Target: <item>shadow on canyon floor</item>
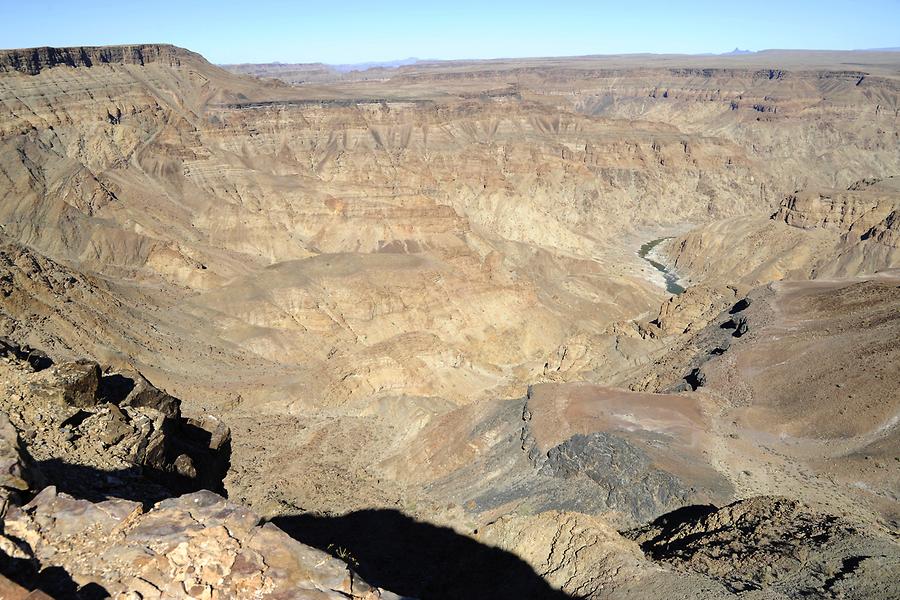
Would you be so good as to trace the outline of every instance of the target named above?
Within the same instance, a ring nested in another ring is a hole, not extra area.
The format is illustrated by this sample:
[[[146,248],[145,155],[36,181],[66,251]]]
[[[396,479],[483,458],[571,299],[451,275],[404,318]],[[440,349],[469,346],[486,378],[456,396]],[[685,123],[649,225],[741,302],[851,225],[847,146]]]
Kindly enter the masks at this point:
[[[512,553],[480,543],[451,529],[415,520],[393,509],[361,510],[337,518],[307,514],[277,517],[271,521],[302,543],[319,548],[346,561],[367,581],[396,593],[425,600],[492,599],[572,600],[571,596],[554,589],[526,563]],[[105,471],[90,466],[70,464],[57,458],[37,462],[44,484],[51,483],[60,491],[96,502],[112,498],[123,498],[140,502],[147,510],[156,502],[172,495],[174,491],[153,481],[147,469]],[[107,596],[103,588],[95,583],[80,587],[63,568],[55,567],[38,570],[38,565],[29,560],[0,561],[0,573],[29,589],[45,591],[53,597],[90,600]]]
[[[56,458],[36,461],[37,468],[48,485],[54,485],[59,492],[66,493],[76,498],[99,502],[113,498],[119,498],[139,502],[147,509],[157,502],[171,497],[206,489],[227,497],[220,478],[206,478],[198,481],[189,479],[168,471],[137,465],[129,469],[103,470],[84,465],[70,463]]]
[[[359,511],[336,517],[319,516],[307,514],[276,517],[271,521],[299,541],[323,550],[348,561],[366,581],[402,595],[411,596],[422,600],[493,599],[571,600],[571,596],[553,588],[526,563],[513,554],[478,542],[451,529],[415,520],[397,511],[385,509]]]

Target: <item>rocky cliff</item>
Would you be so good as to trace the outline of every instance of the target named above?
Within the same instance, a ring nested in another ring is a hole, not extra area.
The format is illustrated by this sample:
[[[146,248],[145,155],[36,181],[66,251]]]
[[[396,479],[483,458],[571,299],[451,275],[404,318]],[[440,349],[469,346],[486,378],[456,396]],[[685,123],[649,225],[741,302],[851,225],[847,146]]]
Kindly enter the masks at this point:
[[[35,76],[44,70],[59,66],[74,67],[87,67],[107,65],[144,65],[150,63],[160,63],[174,67],[179,66],[184,62],[205,62],[201,55],[167,44],[145,44],[139,45],[105,46],[88,46],[63,48],[47,47],[4,50],[0,51],[0,72],[18,72]]]

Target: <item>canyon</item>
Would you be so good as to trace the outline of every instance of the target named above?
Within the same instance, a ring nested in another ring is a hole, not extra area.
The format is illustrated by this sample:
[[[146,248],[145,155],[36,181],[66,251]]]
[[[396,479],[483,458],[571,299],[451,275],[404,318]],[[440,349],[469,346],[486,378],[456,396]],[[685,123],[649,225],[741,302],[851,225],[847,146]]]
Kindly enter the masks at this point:
[[[214,65],[190,50],[164,45],[0,50],[0,412],[4,527],[0,532],[6,585],[55,597],[538,598],[900,598],[900,52],[777,51],[727,56],[612,56],[439,62],[340,72],[318,65]]]

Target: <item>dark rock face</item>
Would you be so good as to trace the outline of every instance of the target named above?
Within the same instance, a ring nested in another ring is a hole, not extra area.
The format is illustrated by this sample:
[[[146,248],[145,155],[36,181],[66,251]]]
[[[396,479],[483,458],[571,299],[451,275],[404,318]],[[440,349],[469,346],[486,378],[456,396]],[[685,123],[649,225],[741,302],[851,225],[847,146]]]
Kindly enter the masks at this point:
[[[735,593],[769,588],[796,597],[900,598],[900,553],[889,539],[861,533],[837,517],[816,513],[797,501],[775,497],[758,497],[739,501],[717,510],[714,506],[686,507],[657,519],[648,525],[624,534],[638,542],[649,557],[680,569],[693,571],[718,579]]]
[[[185,57],[200,57],[194,53],[171,45],[159,44],[136,45],[96,47],[66,47],[62,48],[46,47],[0,51],[0,73],[17,71],[29,75],[36,75],[46,69],[59,66],[78,67],[87,67],[106,64],[119,64],[142,65],[154,62],[162,62],[171,66],[178,66]]]
[[[101,371],[99,365],[95,362],[87,360],[77,360],[56,365],[42,372],[40,378],[34,383],[33,388],[36,392],[61,405],[82,408],[97,405],[97,393],[101,377]]]
[[[606,432],[597,432],[587,435],[576,435],[547,452],[547,460],[540,470],[541,474],[561,478],[586,477],[598,486],[597,494],[606,496],[606,503],[609,508],[631,513],[638,518],[645,518],[649,515],[658,514],[660,509],[679,499],[683,499],[687,493],[678,478],[671,474],[655,468],[646,453],[622,437]]]
[[[162,413],[168,417],[176,419],[180,417],[180,400],[155,387],[145,378],[138,372],[133,379],[133,386],[131,390],[121,403],[122,406],[141,407],[146,407],[154,409]]]

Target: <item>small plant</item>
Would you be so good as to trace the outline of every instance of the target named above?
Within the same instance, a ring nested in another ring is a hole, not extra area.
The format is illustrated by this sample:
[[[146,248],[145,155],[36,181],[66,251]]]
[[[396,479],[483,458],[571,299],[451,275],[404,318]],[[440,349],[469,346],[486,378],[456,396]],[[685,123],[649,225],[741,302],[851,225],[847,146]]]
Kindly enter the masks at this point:
[[[333,544],[329,544],[327,547],[327,551],[333,556],[342,560],[352,567],[357,569],[359,566],[359,562],[347,548]]]

